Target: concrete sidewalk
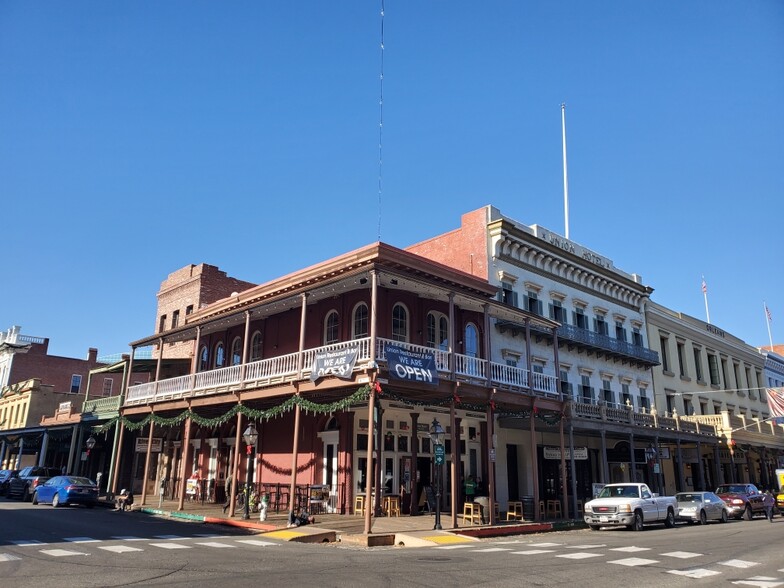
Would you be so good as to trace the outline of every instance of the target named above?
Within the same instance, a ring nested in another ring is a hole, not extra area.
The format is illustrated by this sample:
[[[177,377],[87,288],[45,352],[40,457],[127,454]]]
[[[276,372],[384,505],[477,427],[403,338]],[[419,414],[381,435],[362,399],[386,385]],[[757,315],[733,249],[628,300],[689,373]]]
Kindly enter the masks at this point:
[[[565,520],[537,522],[500,522],[495,525],[462,524],[462,517],[458,517],[458,529],[446,528],[452,522],[449,513],[441,513],[441,521],[445,529],[441,531],[434,531],[434,515],[427,513],[419,516],[373,517],[370,535],[364,534],[364,516],[333,514],[315,514],[316,524],[287,528],[288,513],[283,511],[277,513],[269,511],[266,521],[260,521],[259,513],[250,513],[250,518],[245,520],[240,512],[231,517],[224,513],[221,504],[186,501],[182,511],[178,510],[178,501],[163,501],[147,499],[145,506],[137,503],[132,507],[135,512],[205,523],[224,525],[252,530],[280,540],[312,543],[341,542],[367,547],[380,546],[424,546],[473,542],[482,538],[587,528],[583,521]],[[104,505],[113,507],[113,502],[105,501]]]

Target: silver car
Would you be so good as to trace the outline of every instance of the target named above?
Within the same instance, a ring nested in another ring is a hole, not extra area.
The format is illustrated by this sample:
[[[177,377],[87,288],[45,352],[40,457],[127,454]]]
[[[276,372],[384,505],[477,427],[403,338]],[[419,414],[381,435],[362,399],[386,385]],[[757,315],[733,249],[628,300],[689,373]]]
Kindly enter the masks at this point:
[[[697,492],[684,492],[676,494],[676,498],[678,510],[677,515],[677,520],[685,520],[691,524],[696,522],[701,524],[705,524],[710,520],[720,521],[723,523],[727,522],[729,517],[728,509],[724,501],[712,492]]]

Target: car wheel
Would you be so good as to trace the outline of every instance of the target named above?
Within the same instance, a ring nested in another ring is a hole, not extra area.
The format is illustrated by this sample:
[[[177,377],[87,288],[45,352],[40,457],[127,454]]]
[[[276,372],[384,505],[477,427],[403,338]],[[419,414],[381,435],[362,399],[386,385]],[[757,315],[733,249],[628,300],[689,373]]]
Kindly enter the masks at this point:
[[[31,500],[31,496],[30,492],[29,487],[26,486],[23,490],[22,496],[21,498],[23,502],[26,502]]]
[[[727,523],[729,518],[726,510],[722,510],[721,518],[721,522],[723,523]]]
[[[633,522],[629,528],[634,531],[642,531],[644,527],[643,514],[639,511],[635,511],[634,516]]]
[[[747,521],[748,521],[752,520],[753,516],[752,510],[750,505],[747,505],[744,511],[743,515],[743,519]]]
[[[699,523],[702,525],[706,525],[708,521],[707,520],[707,516],[705,511],[701,509],[699,519]]]
[[[52,505],[55,509],[56,508],[60,506],[60,500],[58,494],[55,493],[52,499]]]
[[[668,528],[673,528],[675,525],[675,521],[674,512],[670,509],[669,508],[665,519],[665,527]]]
[[[38,497],[37,491],[33,493],[32,500],[32,504],[34,505],[38,505],[39,502]]]
[[[589,525],[589,528],[594,531],[598,531],[600,530],[600,526],[598,525]]]

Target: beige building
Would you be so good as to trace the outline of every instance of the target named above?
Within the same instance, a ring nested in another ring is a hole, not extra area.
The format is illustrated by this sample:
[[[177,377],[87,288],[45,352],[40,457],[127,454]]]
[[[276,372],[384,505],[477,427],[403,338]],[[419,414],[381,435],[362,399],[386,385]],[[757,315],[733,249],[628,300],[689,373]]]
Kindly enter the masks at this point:
[[[710,487],[725,482],[749,482],[765,488],[771,484],[777,458],[784,454],[784,428],[771,420],[765,393],[765,356],[754,347],[713,325],[650,301],[646,306],[647,330],[650,348],[659,351],[660,364],[651,368],[656,410],[662,414],[715,426],[723,441],[716,450],[703,451],[699,458]],[[692,473],[685,470],[684,475],[688,487]]]

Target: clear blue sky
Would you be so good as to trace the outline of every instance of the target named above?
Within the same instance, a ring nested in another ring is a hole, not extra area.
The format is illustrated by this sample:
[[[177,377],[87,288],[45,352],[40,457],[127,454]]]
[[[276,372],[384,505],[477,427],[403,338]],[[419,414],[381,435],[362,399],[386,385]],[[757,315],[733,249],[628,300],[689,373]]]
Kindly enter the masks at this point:
[[[335,2],[61,1],[0,1],[0,191],[3,243],[0,330],[18,323],[25,334],[51,338],[51,353],[81,358],[92,345],[102,354],[126,351],[128,342],[155,332],[155,294],[168,273],[190,263],[210,262],[235,277],[259,283],[378,240],[380,2],[357,0]],[[705,319],[700,276],[707,280],[712,323],[754,345],[768,344],[763,299],[772,311],[774,340],[784,342],[784,270],[781,226],[784,215],[784,3],[779,0],[659,2],[530,0],[486,2],[385,0],[382,240],[400,248],[457,227],[461,214],[490,203],[514,219],[564,233],[560,103],[567,103],[571,239],[612,259],[624,271],[641,274],[660,304]]]

